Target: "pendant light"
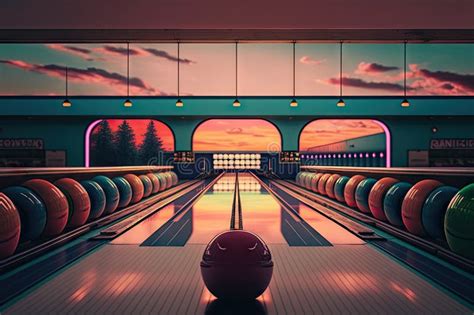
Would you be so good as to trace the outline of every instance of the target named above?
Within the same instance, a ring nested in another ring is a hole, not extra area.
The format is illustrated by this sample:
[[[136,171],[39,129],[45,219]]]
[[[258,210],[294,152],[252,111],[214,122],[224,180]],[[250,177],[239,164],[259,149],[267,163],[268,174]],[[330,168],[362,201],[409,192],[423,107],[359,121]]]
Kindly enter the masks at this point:
[[[132,107],[133,104],[129,98],[130,95],[129,90],[129,61],[130,53],[129,46],[129,42],[127,42],[127,98],[123,104],[124,107]]]
[[[407,42],[405,40],[404,45],[404,98],[400,105],[403,107],[410,107],[410,103],[407,99],[406,93],[407,91],[406,79],[407,71],[406,51]]]
[[[343,54],[342,47],[343,43],[341,40],[340,45],[340,77],[339,81],[340,85],[340,98],[338,102],[337,103],[337,107],[345,107],[345,103],[343,99],[342,98],[342,93],[343,79],[342,75],[343,67]]]
[[[294,40],[293,45],[293,98],[290,103],[290,107],[297,107],[298,105],[298,103],[295,98],[295,46],[296,42]]]
[[[236,42],[235,45],[235,92],[236,98],[233,103],[233,107],[240,107],[241,105],[240,101],[238,99],[238,42]]]
[[[183,102],[180,98],[180,43],[178,40],[177,45],[177,94],[178,98],[176,102],[176,107],[183,107],[184,103]]]
[[[71,107],[72,105],[72,104],[68,98],[68,67],[66,67],[65,70],[65,98],[62,104],[63,107]]]

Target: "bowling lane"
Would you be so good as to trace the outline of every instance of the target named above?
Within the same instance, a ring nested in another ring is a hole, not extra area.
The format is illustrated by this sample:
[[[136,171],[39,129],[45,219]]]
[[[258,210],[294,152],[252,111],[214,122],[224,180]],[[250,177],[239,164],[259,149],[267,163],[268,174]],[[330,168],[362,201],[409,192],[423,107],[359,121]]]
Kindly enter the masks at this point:
[[[186,244],[206,244],[217,234],[229,229],[230,225],[234,186],[235,180],[235,174],[225,174],[191,207],[187,209],[183,209],[181,213],[164,224],[142,243],[142,246],[183,246]]]

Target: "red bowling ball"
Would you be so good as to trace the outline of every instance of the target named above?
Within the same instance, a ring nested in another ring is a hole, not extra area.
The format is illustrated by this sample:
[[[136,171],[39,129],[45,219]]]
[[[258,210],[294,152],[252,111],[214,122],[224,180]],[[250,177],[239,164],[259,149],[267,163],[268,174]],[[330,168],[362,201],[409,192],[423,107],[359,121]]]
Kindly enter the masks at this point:
[[[323,173],[317,173],[311,180],[310,186],[310,190],[315,191],[313,192],[318,192],[317,187],[318,189],[318,183],[320,179],[323,175]]]
[[[91,208],[91,204],[89,196],[87,192],[83,186],[78,182],[70,178],[63,178],[53,182],[66,196],[68,200],[69,206],[69,217],[68,221],[67,226],[72,227],[78,227],[84,224],[87,220],[89,216]]]
[[[158,178],[152,173],[149,173],[145,175],[151,180],[153,185],[152,192],[150,193],[155,194],[160,191],[160,183]]]
[[[59,235],[65,228],[68,220],[69,212],[69,208],[67,199],[63,192],[57,187],[48,181],[41,179],[31,179],[22,184],[23,186],[33,190],[39,196],[46,206],[47,214],[47,219],[45,228],[43,231],[43,236],[52,236]]]
[[[318,193],[323,195],[327,195],[326,188],[326,183],[328,180],[332,175],[333,174],[325,174],[319,179],[318,184]]]
[[[407,193],[403,201],[401,213],[402,213],[402,220],[407,230],[412,233],[419,236],[424,236],[426,233],[423,226],[422,221],[422,211],[424,203],[427,198],[432,191],[438,187],[442,186],[442,183],[436,180],[428,179],[427,180],[423,180],[414,185]]]
[[[347,205],[356,209],[357,205],[355,198],[355,193],[356,189],[360,182],[366,178],[365,176],[360,175],[356,175],[352,177],[351,177],[347,183],[344,189],[344,198]]]
[[[336,182],[341,176],[342,175],[336,174],[332,174],[334,175],[330,176],[326,183],[325,188],[326,193],[330,198],[334,199],[336,198],[334,192],[334,186]]]
[[[15,206],[11,200],[4,194],[0,192],[0,259],[6,258],[14,253],[19,243],[21,226],[20,221],[20,217],[18,212]]]
[[[387,192],[395,183],[399,182],[396,178],[386,177],[377,181],[372,188],[369,194],[369,207],[370,211],[374,217],[378,219],[383,221],[387,221],[387,217],[386,217],[384,212],[383,205],[384,199]]]
[[[137,176],[133,174],[128,174],[123,176],[129,183],[131,185],[132,189],[132,195],[131,204],[137,203],[138,202],[143,198],[144,194],[144,186],[141,179]]]
[[[256,235],[250,232],[242,230],[230,230],[217,235],[206,247],[201,263],[201,271],[204,283],[211,293],[219,299],[234,300],[249,300],[254,299],[261,295],[266,289],[271,281],[273,270],[273,264],[270,252],[264,241]]]

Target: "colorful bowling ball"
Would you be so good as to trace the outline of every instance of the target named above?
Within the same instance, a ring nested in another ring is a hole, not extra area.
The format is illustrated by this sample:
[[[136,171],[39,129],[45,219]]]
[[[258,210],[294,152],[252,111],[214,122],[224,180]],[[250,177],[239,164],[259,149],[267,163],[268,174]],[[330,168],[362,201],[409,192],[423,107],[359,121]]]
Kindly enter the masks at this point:
[[[322,173],[316,173],[312,178],[310,184],[310,190],[315,191],[313,192],[318,192],[317,187],[318,189],[318,183],[320,179],[324,174]]]
[[[300,183],[301,177],[303,174],[303,172],[298,172],[298,173],[295,178],[295,182],[299,185]]]
[[[307,188],[305,189],[310,189],[310,185],[311,181],[315,174],[316,173],[311,173],[307,172],[303,178],[303,187]]]
[[[87,192],[89,197],[91,206],[88,221],[92,221],[92,220],[100,217],[104,212],[106,205],[106,196],[104,191],[100,185],[96,182],[91,180],[87,180],[79,182],[84,188]]]
[[[169,172],[165,172],[164,174],[167,184],[167,189],[173,186],[173,180],[171,174]]]
[[[106,205],[103,214],[109,214],[114,212],[117,208],[120,200],[120,196],[118,188],[114,182],[110,178],[100,175],[93,178],[92,180],[98,183],[104,191],[106,198]]]
[[[38,195],[31,190],[27,188],[19,186],[12,186],[3,190],[3,193],[13,202],[17,209],[20,215],[21,229],[20,240],[25,241],[34,240],[39,238],[43,232],[46,225],[47,213],[46,207]]]
[[[59,235],[65,228],[68,220],[69,212],[68,202],[66,196],[61,191],[61,190],[48,181],[41,179],[32,179],[23,183],[23,186],[33,190],[40,198],[46,206],[47,213],[47,217],[45,229],[43,231],[43,235],[48,236],[52,236]]]
[[[342,176],[338,174],[332,174],[334,175],[330,176],[326,183],[325,188],[325,190],[329,198],[335,199],[334,187],[337,180]]]
[[[334,194],[336,199],[340,202],[345,202],[344,195],[344,190],[346,185],[350,178],[346,176],[341,176],[336,182],[334,186]]]
[[[350,178],[346,185],[344,189],[344,198],[347,205],[353,208],[357,207],[355,196],[355,192],[357,187],[360,182],[366,178],[365,176],[359,175],[355,175]]]
[[[369,196],[369,207],[370,211],[374,217],[378,219],[383,221],[387,221],[384,211],[383,206],[384,199],[387,192],[394,184],[398,182],[398,180],[394,178],[389,177],[385,177],[377,181],[370,191]]]
[[[318,184],[318,193],[323,195],[327,195],[326,188],[326,183],[328,180],[332,175],[333,174],[325,174],[319,179]]]
[[[123,176],[129,183],[131,185],[132,189],[132,195],[131,204],[137,203],[138,202],[143,198],[144,192],[144,186],[140,178],[137,176],[133,174],[128,174]]]
[[[470,184],[459,191],[453,198],[449,204],[445,215],[444,226],[447,241],[449,246],[452,251],[469,259],[474,260],[474,184]]]
[[[176,173],[172,171],[169,172],[173,180],[172,182],[172,186],[175,186],[178,182],[179,181],[178,177]]]
[[[142,182],[144,189],[143,197],[145,198],[151,195],[153,188],[153,184],[151,180],[148,176],[144,175],[140,175],[139,177]]]
[[[422,223],[425,230],[430,237],[441,240],[445,239],[444,228],[444,219],[447,208],[450,202],[459,190],[457,188],[449,186],[440,186],[431,192],[427,199],[426,199],[422,209]]]
[[[427,179],[421,181],[417,183],[409,190],[404,199],[402,205],[402,218],[404,225],[408,231],[414,234],[419,236],[423,236],[426,234],[422,223],[422,209],[426,199],[433,190],[443,185],[438,180]]]
[[[398,182],[391,186],[388,190],[384,197],[383,206],[384,213],[389,223],[397,227],[404,228],[401,212],[403,200],[408,191],[412,188],[412,184],[405,182]]]
[[[367,178],[363,180],[362,180],[357,187],[355,193],[355,197],[357,208],[362,212],[367,213],[371,213],[369,207],[369,195],[371,190],[377,181],[376,179],[371,178]]]
[[[118,189],[120,198],[119,201],[118,207],[121,208],[126,207],[131,202],[132,196],[132,188],[128,181],[125,178],[121,177],[116,177],[112,179],[112,180],[116,185]]]
[[[166,188],[167,183],[166,179],[163,174],[164,173],[155,173],[155,174],[157,177],[160,183],[160,191],[162,191],[166,190],[167,186]]]
[[[69,215],[68,222],[67,226],[72,227],[78,227],[84,224],[87,220],[89,216],[91,207],[89,196],[85,189],[80,183],[73,179],[69,178],[63,178],[53,182],[65,195],[68,201],[69,207]]]
[[[229,300],[249,300],[254,299],[261,295],[268,286],[272,278],[273,266],[270,252],[267,246],[261,238],[254,234],[247,231],[239,230],[232,230],[221,233],[212,239],[205,249],[201,263],[201,271],[204,282],[206,286],[213,295],[220,299]]]
[[[0,259],[2,259],[12,255],[15,251],[19,243],[21,227],[20,218],[19,214],[13,202],[4,194],[0,192]]]
[[[159,191],[160,187],[160,183],[158,178],[152,173],[149,173],[145,175],[151,180],[152,184],[152,190],[151,194],[155,194]]]

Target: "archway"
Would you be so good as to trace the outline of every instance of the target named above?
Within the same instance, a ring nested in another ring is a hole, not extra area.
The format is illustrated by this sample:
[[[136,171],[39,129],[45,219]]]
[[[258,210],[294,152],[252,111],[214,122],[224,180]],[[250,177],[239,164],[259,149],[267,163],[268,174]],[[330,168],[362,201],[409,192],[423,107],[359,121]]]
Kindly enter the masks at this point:
[[[386,125],[379,121],[370,119],[319,119],[310,122],[301,130],[299,141],[299,146],[302,156],[302,160],[319,165],[354,166],[380,166],[391,167],[391,153],[390,133]]]
[[[103,119],[92,122],[87,129],[85,139],[85,166],[115,166],[160,164],[164,159],[164,154],[174,151],[174,136],[172,131],[167,125],[160,121],[151,119]]]

